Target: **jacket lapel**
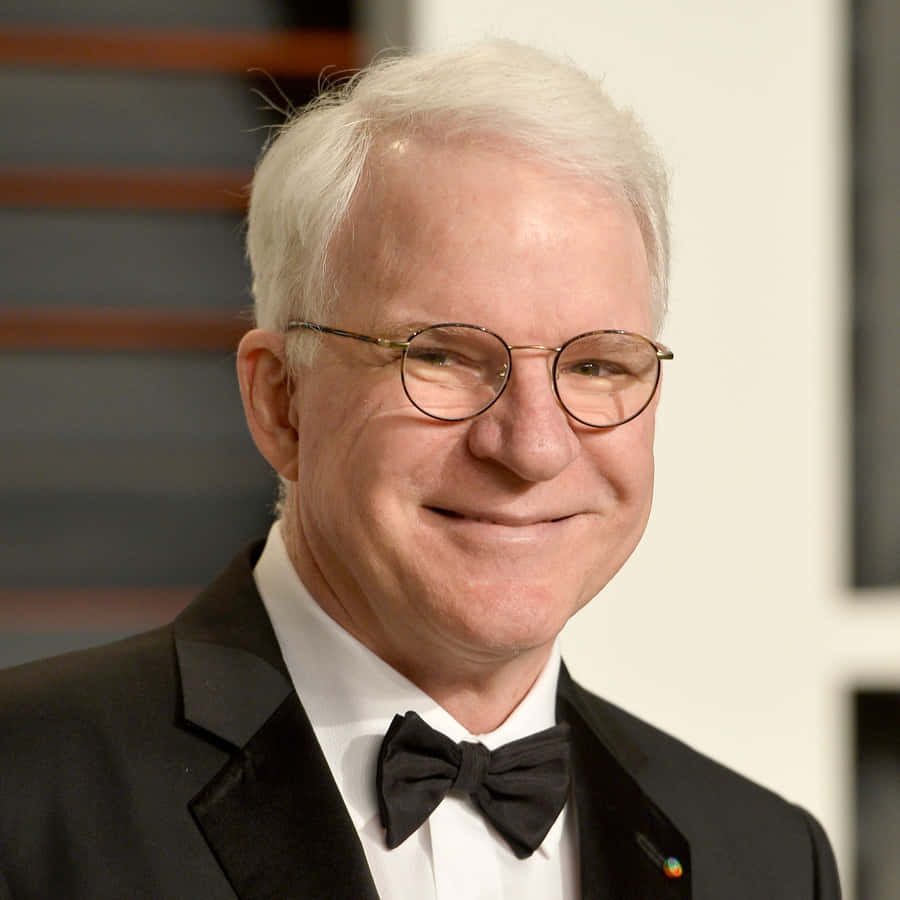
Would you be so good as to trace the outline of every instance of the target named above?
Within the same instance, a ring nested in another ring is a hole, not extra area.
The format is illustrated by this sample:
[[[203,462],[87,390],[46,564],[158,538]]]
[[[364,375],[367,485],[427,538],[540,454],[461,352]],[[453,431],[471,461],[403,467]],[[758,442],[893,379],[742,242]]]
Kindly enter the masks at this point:
[[[252,579],[252,567],[262,545],[255,546],[240,558],[175,621],[175,644],[182,689],[184,722],[234,751],[226,764],[190,803],[191,814],[240,900],[318,900],[325,897],[341,900],[378,900],[360,842],[302,706],[293,689],[274,635]]]
[[[635,776],[647,762],[637,747],[607,719],[563,669],[560,676],[558,719],[569,722],[572,729],[572,766],[581,868],[581,892],[583,900],[691,900],[691,871],[690,850],[687,841],[644,791]],[[678,875],[673,863],[665,866],[670,858],[678,861],[682,873]]]
[[[298,698],[292,691],[266,723],[191,802],[191,811],[240,900],[284,900],[324,898],[339,900],[377,900],[377,895],[360,842]]]

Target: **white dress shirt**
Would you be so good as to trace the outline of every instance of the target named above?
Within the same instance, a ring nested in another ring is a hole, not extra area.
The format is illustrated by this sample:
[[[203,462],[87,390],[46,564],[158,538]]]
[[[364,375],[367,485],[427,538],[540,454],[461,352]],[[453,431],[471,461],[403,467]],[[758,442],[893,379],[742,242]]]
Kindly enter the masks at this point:
[[[382,738],[395,714],[416,711],[428,724],[456,741],[479,741],[492,749],[555,724],[556,690],[561,657],[557,646],[530,692],[501,726],[489,734],[471,735],[436,702],[355,639],[321,609],[300,580],[287,554],[278,522],[274,525],[253,574],[291,677],[359,836],[380,897],[384,900],[492,900],[573,900],[577,895],[577,851],[574,819],[568,802],[540,847],[528,859],[520,860],[467,799],[448,795],[419,830],[393,851],[386,846],[375,794],[375,768]]]

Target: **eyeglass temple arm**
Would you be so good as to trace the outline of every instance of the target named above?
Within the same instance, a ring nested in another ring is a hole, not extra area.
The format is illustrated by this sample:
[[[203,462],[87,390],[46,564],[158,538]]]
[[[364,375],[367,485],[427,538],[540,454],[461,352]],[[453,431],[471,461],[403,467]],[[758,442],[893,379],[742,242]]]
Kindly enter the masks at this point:
[[[300,328],[305,328],[314,331],[354,339],[384,347],[395,349],[404,349],[409,346],[409,341],[397,341],[360,334],[319,325],[303,321],[293,320],[289,322],[284,330],[288,331]]]
[[[665,345],[658,342],[653,342],[656,352],[657,358],[661,360],[674,360],[674,354],[672,350]]]

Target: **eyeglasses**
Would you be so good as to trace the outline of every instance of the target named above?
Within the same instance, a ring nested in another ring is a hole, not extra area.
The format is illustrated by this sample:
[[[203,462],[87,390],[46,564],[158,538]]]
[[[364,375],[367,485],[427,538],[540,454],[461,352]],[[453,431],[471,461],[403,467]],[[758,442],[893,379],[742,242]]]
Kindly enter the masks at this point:
[[[401,383],[411,403],[424,414],[442,421],[460,421],[480,415],[498,400],[510,380],[513,350],[547,351],[554,354],[551,383],[561,407],[576,421],[595,428],[611,428],[635,418],[649,405],[659,382],[662,360],[674,359],[672,350],[642,335],[619,330],[598,330],[577,335],[559,347],[536,345],[509,345],[495,333],[478,326],[456,323],[431,325],[414,332],[404,342],[331,328],[305,321],[292,320],[285,330],[303,329],[371,343],[387,349],[401,350]]]

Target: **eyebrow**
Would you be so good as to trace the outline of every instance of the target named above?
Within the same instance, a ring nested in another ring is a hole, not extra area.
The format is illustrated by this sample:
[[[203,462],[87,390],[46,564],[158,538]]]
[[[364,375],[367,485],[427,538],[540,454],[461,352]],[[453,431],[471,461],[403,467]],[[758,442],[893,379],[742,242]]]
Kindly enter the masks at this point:
[[[377,329],[376,336],[388,338],[392,340],[406,340],[411,335],[419,331],[432,325],[437,324],[437,320],[420,320],[395,319],[391,320],[384,320],[374,326]]]

